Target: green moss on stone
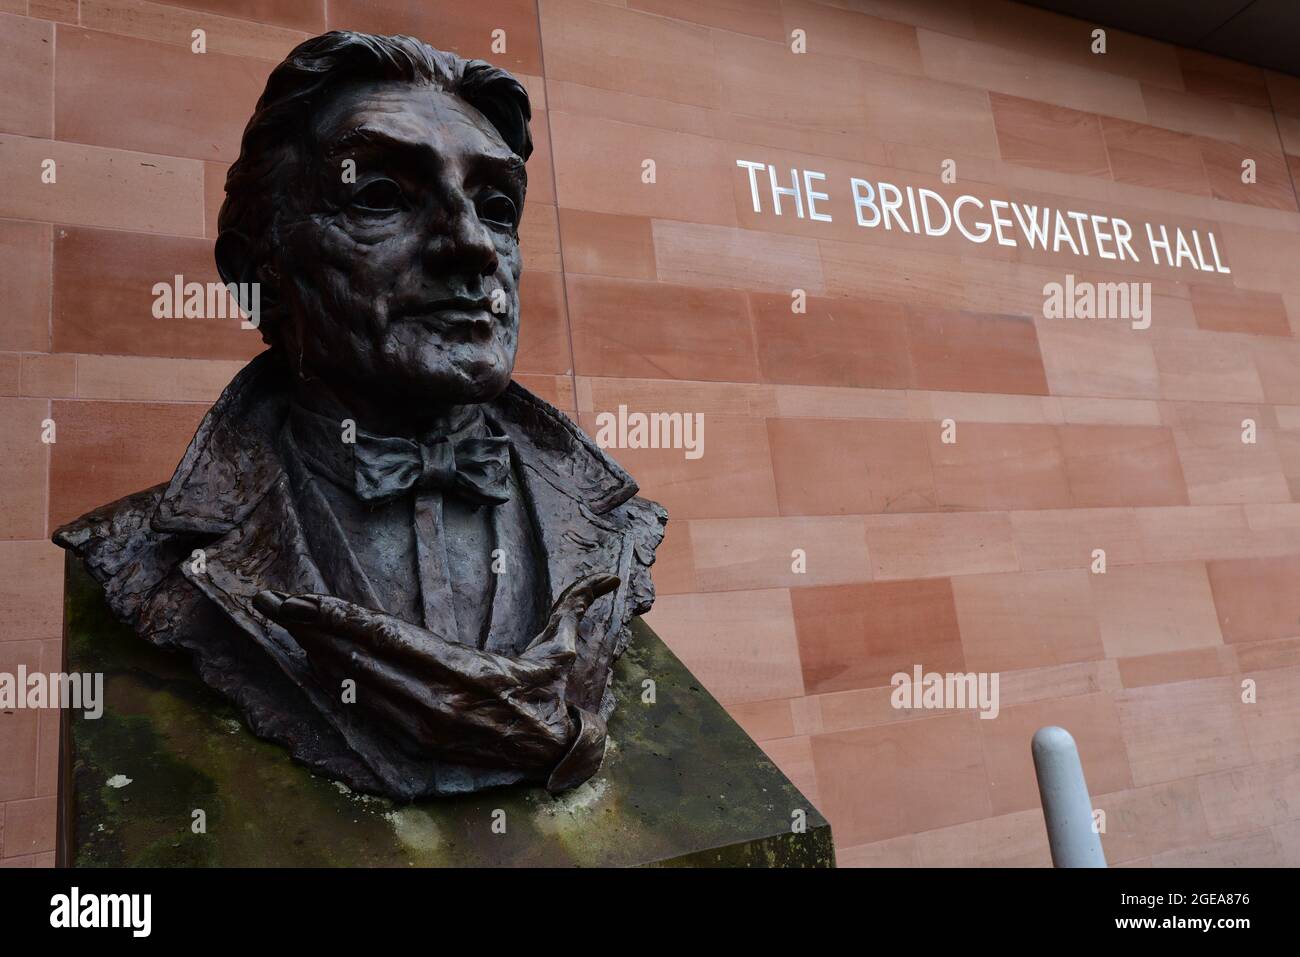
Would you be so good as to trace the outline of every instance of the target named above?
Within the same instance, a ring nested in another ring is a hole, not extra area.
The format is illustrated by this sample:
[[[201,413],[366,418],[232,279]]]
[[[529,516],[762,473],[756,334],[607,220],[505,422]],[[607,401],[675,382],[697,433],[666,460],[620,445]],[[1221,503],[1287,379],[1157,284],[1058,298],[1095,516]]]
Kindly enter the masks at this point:
[[[602,770],[588,783],[556,798],[537,788],[515,787],[400,806],[388,799],[356,793],[293,762],[284,748],[253,737],[231,705],[201,683],[184,656],[153,648],[111,617],[98,586],[75,560],[68,563],[66,642],[69,670],[105,672],[105,713],[98,721],[75,714],[71,722],[73,790],[69,804],[72,859],[79,866],[120,865],[163,866],[662,866],[833,867],[830,826],[643,622],[635,621],[633,641],[614,672],[619,707],[609,725],[610,744]],[[194,833],[194,810],[205,812],[206,833]],[[643,703],[643,681],[654,680],[655,701]],[[806,815],[806,833],[791,832],[799,809]]]

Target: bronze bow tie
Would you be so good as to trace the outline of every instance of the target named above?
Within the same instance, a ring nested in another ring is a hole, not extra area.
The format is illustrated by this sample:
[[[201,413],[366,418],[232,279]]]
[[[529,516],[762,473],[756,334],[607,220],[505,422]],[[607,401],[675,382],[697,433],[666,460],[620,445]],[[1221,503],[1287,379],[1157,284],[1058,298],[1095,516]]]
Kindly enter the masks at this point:
[[[354,448],[355,486],[358,497],[367,502],[384,502],[413,489],[417,491],[432,489],[455,495],[475,504],[496,506],[510,500],[510,443],[507,438],[495,436],[464,438],[454,443],[445,436],[424,444],[403,438],[373,436],[359,431]]]

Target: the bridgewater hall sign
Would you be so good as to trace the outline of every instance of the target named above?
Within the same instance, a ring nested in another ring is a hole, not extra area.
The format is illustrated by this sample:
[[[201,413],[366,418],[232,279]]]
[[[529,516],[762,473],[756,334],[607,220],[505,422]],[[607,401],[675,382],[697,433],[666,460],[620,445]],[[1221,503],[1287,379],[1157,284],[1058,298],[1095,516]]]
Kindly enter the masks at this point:
[[[993,241],[1002,246],[1019,246],[1111,261],[1155,264],[1225,274],[1232,272],[1223,262],[1214,233],[1143,221],[1137,230],[1124,218],[963,194],[950,201],[934,190],[851,177],[848,184],[857,226],[941,238],[954,230],[971,243],[982,244]],[[754,212],[796,216],[816,221],[832,222],[826,174],[810,170],[789,169],[789,175],[768,164],[738,159],[735,165],[747,171]]]

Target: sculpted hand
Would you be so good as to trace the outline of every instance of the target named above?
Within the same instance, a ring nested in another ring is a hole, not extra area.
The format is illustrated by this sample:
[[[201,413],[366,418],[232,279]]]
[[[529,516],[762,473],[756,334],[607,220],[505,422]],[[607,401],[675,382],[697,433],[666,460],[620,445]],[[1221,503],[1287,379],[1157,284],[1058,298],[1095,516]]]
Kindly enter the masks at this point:
[[[616,575],[591,575],[569,586],[556,601],[546,626],[517,659],[464,646],[401,619],[327,595],[293,595],[263,590],[253,600],[258,611],[287,629],[306,651],[314,669],[328,682],[356,681],[358,705],[374,712],[420,747],[453,761],[540,770],[553,767],[569,750],[579,732],[564,696],[569,670],[575,660],[578,625],[592,603],[619,585]]]

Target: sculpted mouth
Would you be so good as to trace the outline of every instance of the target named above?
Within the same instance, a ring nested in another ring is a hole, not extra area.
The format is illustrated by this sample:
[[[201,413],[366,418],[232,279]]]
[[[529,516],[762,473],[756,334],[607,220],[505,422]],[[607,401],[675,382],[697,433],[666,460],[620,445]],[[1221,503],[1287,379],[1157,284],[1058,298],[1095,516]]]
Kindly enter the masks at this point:
[[[400,320],[418,323],[427,333],[456,329],[480,329],[486,332],[492,328],[494,318],[488,297],[475,298],[455,296],[417,304],[400,314]]]
[[[414,305],[403,313],[403,318],[422,318],[449,312],[463,312],[490,311],[491,300],[487,297],[474,298],[461,296],[454,296],[421,303]]]

